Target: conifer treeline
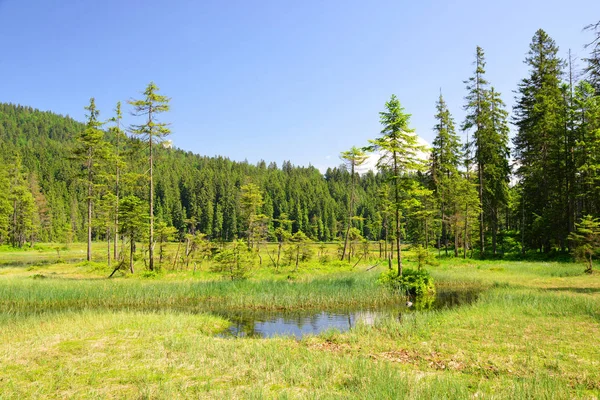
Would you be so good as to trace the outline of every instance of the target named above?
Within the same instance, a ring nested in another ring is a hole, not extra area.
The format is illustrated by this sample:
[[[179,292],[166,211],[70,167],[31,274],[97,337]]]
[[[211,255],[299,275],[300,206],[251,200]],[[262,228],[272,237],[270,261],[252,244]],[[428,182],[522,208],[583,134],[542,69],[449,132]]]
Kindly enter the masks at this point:
[[[92,101],[88,107],[88,120],[85,125],[69,118],[12,104],[0,104],[0,242],[16,246],[43,241],[65,242],[86,239],[89,230],[95,239],[110,239],[120,233],[119,228],[119,200],[134,214],[149,214],[148,200],[151,195],[155,224],[174,227],[179,234],[201,232],[216,241],[248,236],[256,221],[249,219],[241,198],[249,183],[260,189],[260,206],[253,213],[265,223],[265,237],[277,241],[284,226],[292,234],[301,231],[313,240],[324,241],[363,238],[394,243],[406,242],[437,246],[442,251],[464,256],[474,248],[493,255],[513,251],[568,249],[568,235],[584,215],[600,216],[600,95],[598,54],[600,25],[589,26],[595,40],[591,42],[584,75],[578,74],[571,60],[562,60],[555,42],[542,30],[535,32],[526,61],[530,72],[519,85],[511,118],[501,96],[487,80],[484,50],[476,48],[473,75],[465,81],[465,120],[456,124],[441,93],[436,106],[435,136],[426,170],[411,164],[400,175],[389,166],[360,175],[349,172],[362,161],[364,149],[354,148],[342,154],[349,166],[328,169],[324,176],[316,168],[260,162],[254,165],[221,157],[205,157],[154,143],[151,161],[153,185],[148,177],[148,143],[144,138],[126,137],[120,122],[120,103],[115,111],[98,114]],[[138,133],[163,137],[168,127],[147,119],[136,127]],[[515,126],[511,160],[508,124]],[[390,144],[388,139],[370,141],[380,150]],[[400,113],[404,129],[409,133],[408,116]],[[390,105],[402,110],[393,96]],[[382,117],[387,116],[395,114],[389,107]],[[385,125],[383,133],[395,130]]]

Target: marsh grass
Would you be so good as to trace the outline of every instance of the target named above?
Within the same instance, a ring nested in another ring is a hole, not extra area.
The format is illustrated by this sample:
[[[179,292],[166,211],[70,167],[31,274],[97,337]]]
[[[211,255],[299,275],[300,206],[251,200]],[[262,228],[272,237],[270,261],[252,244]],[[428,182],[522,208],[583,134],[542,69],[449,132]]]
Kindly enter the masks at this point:
[[[183,309],[191,311],[200,311],[204,309],[285,309],[289,310],[314,308],[325,309],[353,306],[374,307],[400,301],[396,297],[376,284],[375,280],[368,275],[361,277],[322,278],[310,280],[290,282],[286,281],[185,281],[173,282],[157,280],[117,280],[11,279],[5,279],[0,286],[0,310],[7,314],[20,315],[50,311],[93,309],[124,310],[138,310]]]
[[[439,265],[429,269],[440,291],[449,289],[479,292],[476,302],[452,309],[406,313],[377,322],[374,326],[360,325],[344,334],[333,330],[298,340],[282,337],[271,339],[225,339],[214,336],[230,323],[206,310],[219,308],[229,310],[328,309],[342,305],[375,307],[396,300],[374,282],[384,266],[365,272],[374,262],[356,265],[310,262],[303,265],[293,274],[285,267],[278,271],[266,265],[255,270],[248,281],[232,282],[209,272],[206,264],[196,270],[165,271],[149,279],[136,275],[107,280],[101,260],[96,264],[57,263],[13,265],[0,268],[0,398],[325,398],[471,399],[476,398],[555,399],[600,398],[600,274],[585,275],[581,265],[561,262],[442,259]],[[26,260],[27,253],[6,253],[11,260]],[[406,264],[414,263],[408,251]]]

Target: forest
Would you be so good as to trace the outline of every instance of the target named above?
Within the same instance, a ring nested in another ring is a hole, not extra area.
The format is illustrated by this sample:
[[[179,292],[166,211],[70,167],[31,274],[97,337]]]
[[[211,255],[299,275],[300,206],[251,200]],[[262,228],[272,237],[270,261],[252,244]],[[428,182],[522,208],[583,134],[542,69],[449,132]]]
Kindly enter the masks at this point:
[[[93,97],[86,106],[87,120],[80,122],[68,117],[13,104],[0,104],[0,242],[13,247],[33,246],[38,242],[108,241],[114,245],[113,257],[118,258],[117,244],[120,240],[150,242],[150,259],[157,240],[184,240],[186,236],[200,234],[216,243],[240,238],[255,243],[289,240],[300,231],[307,240],[322,242],[339,241],[343,260],[349,241],[376,241],[387,258],[405,242],[461,257],[501,257],[507,254],[558,253],[573,250],[580,226],[597,232],[600,208],[600,25],[586,27],[592,35],[584,69],[576,69],[571,56],[563,60],[558,46],[544,30],[536,31],[524,61],[530,70],[515,89],[515,106],[511,111],[506,108],[503,97],[487,79],[484,49],[475,48],[472,75],[465,80],[464,104],[447,105],[441,92],[433,109],[435,138],[429,150],[419,145],[410,126],[410,116],[393,95],[380,112],[382,135],[340,154],[341,165],[322,173],[314,167],[259,162],[255,165],[222,157],[206,157],[171,147],[168,119],[169,100],[152,82],[139,99],[116,103],[114,111],[98,111]],[[377,170],[358,173],[369,154],[378,159]],[[466,113],[465,121],[455,121],[449,109],[462,106]],[[123,126],[123,112],[134,113],[138,125]]]

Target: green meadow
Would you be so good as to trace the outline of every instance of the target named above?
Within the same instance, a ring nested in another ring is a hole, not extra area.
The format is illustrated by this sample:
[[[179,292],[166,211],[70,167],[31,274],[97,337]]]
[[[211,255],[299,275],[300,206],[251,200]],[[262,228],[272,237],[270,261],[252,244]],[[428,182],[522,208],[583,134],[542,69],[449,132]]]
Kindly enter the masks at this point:
[[[360,324],[345,333],[332,329],[297,339],[292,337],[258,338],[229,338],[218,335],[232,323],[216,310],[332,310],[342,308],[375,309],[406,301],[377,285],[377,276],[388,267],[375,259],[358,262],[334,262],[335,248],[327,248],[331,255],[326,262],[313,261],[276,268],[266,262],[250,271],[249,279],[235,282],[212,270],[208,262],[171,269],[169,265],[156,274],[146,274],[140,261],[135,274],[122,273],[108,280],[111,269],[100,257],[103,247],[95,243],[94,251],[98,258],[93,263],[82,262],[84,247],[76,244],[57,252],[54,245],[40,245],[37,250],[20,251],[8,250],[0,252],[0,398],[136,398],[161,399],[184,398],[391,398],[423,399],[442,398],[600,398],[600,274],[584,274],[584,265],[567,262],[521,261],[487,261],[440,258],[436,266],[428,266],[439,291],[479,291],[476,301],[453,308],[404,312],[401,318],[385,318],[372,325]],[[406,251],[406,264],[414,268],[414,256]]]

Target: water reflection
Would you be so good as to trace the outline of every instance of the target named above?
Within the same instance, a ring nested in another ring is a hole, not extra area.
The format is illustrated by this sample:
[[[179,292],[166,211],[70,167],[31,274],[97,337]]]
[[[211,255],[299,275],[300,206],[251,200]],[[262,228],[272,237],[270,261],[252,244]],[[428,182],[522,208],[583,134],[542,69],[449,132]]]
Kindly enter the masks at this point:
[[[470,303],[476,300],[479,291],[466,291],[440,291],[434,299],[422,301],[415,299],[414,306],[409,308],[404,305],[395,305],[375,310],[351,310],[317,311],[275,312],[271,311],[255,312],[216,312],[221,316],[233,322],[226,331],[221,333],[221,337],[251,337],[268,338],[276,336],[290,336],[298,338],[311,334],[318,334],[331,329],[343,332],[348,330],[359,324],[371,326],[383,319],[394,318],[401,320],[403,313],[417,311],[425,309],[440,309],[454,307]]]

